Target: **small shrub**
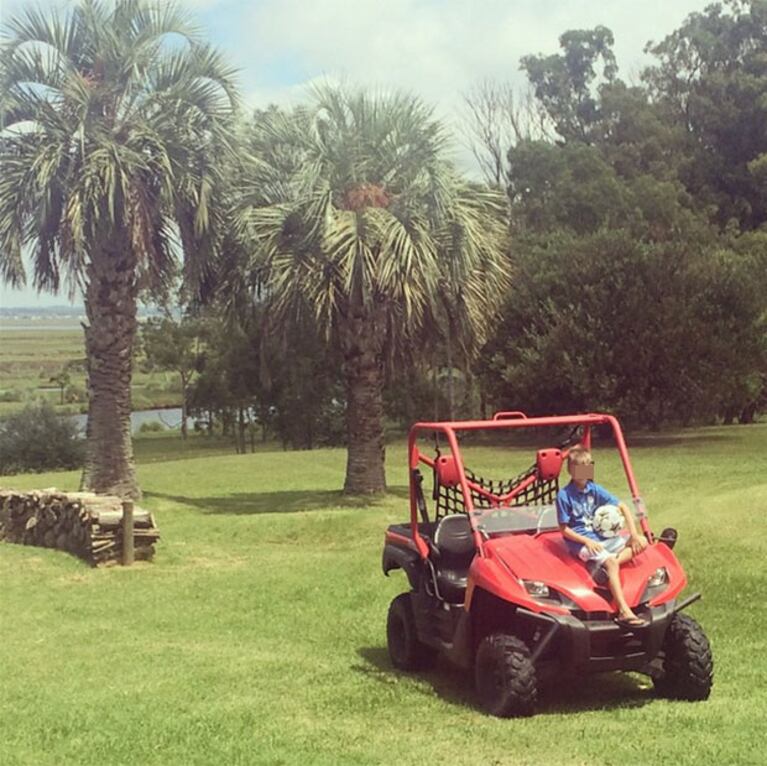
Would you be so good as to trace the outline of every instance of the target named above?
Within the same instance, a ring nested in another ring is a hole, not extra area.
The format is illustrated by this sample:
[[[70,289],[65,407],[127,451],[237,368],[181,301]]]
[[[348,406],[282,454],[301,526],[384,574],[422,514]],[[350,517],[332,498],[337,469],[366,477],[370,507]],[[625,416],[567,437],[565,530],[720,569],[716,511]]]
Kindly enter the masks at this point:
[[[23,392],[18,389],[7,389],[0,392],[0,402],[19,402],[23,400]]]
[[[85,444],[74,422],[68,418],[59,416],[47,401],[25,406],[23,410],[7,417],[0,424],[0,474],[7,474],[25,472],[36,472],[54,469],[75,469],[83,465]]]
[[[161,432],[166,430],[165,426],[161,422],[157,421],[147,421],[149,422],[144,422],[140,425],[139,430],[140,433],[154,433]]]

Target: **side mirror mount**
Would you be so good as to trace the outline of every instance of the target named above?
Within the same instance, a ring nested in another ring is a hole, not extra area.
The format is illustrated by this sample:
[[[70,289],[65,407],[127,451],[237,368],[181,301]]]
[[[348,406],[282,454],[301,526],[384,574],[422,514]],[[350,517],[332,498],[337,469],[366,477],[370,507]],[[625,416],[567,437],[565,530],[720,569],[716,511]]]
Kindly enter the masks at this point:
[[[673,549],[677,540],[678,536],[677,530],[669,527],[663,530],[658,538],[658,541],[664,543],[669,549]]]

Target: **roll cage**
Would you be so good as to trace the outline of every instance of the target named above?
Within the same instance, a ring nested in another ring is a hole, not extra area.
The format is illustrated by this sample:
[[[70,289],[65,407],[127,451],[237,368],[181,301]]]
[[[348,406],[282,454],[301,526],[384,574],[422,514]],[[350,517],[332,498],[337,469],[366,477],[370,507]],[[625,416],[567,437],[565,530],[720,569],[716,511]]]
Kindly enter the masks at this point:
[[[419,466],[426,465],[435,475],[435,499],[445,513],[465,513],[469,518],[477,554],[484,557],[485,538],[477,525],[475,510],[479,508],[511,508],[528,498],[535,502],[554,502],[561,463],[567,457],[570,447],[538,450],[535,463],[529,470],[506,482],[487,482],[466,469],[463,462],[458,437],[460,432],[514,430],[542,427],[554,427],[582,429],[581,445],[591,448],[592,427],[609,425],[620,456],[637,516],[644,534],[652,541],[652,535],[620,425],[614,416],[600,413],[541,417],[528,417],[521,411],[503,411],[495,414],[492,420],[438,422],[418,422],[410,428],[408,444],[410,509],[412,540],[421,557],[429,558],[429,545],[419,532],[419,516],[424,523],[428,521],[422,485],[423,479]],[[417,439],[424,434],[444,435],[451,455],[430,457],[419,449]]]

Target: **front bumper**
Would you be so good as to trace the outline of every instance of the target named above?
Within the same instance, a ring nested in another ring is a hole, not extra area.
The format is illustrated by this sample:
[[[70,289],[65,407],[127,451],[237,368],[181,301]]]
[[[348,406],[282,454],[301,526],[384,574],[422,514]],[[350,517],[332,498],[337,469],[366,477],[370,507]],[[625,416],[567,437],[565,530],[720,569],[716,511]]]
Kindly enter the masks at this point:
[[[649,626],[638,629],[628,629],[618,625],[613,619],[589,619],[589,615],[547,615],[543,618],[530,612],[529,616],[541,624],[542,629],[540,642],[533,650],[534,660],[542,663],[555,662],[559,665],[583,673],[592,673],[617,670],[642,670],[657,656],[661,649],[668,625],[679,607],[673,600],[660,606],[638,610],[638,614],[649,622]]]

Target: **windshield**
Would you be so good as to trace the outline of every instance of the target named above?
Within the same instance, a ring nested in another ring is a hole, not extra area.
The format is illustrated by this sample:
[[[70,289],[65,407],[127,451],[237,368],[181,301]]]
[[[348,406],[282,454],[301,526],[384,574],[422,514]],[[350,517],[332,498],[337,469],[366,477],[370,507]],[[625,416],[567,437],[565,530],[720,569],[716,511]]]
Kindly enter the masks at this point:
[[[500,534],[519,533],[532,533],[557,530],[558,526],[556,508],[554,504],[544,505],[526,505],[488,509],[475,510],[473,516],[477,529],[487,537]]]

